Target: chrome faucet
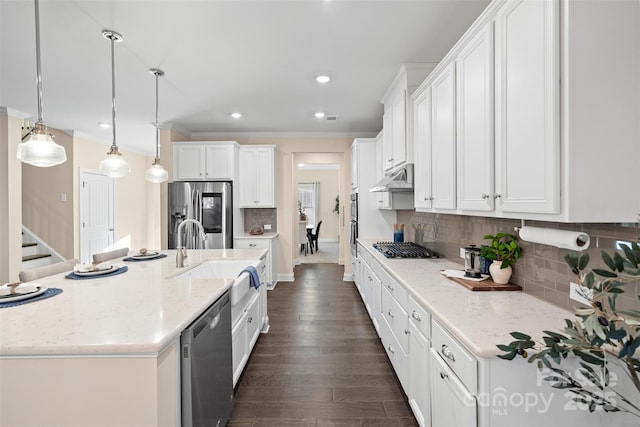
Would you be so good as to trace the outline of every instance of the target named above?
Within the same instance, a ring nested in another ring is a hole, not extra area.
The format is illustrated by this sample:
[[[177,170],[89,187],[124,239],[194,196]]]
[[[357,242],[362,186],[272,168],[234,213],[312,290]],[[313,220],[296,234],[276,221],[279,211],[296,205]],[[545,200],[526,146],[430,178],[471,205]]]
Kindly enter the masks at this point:
[[[179,224],[177,232],[178,239],[178,243],[182,242],[181,236],[182,230],[185,224],[190,223],[196,224],[201,238],[203,242],[207,239],[204,229],[201,223],[194,219],[186,219]],[[177,246],[176,263],[176,268],[180,268],[184,267],[184,260],[187,256],[186,246],[180,245]]]

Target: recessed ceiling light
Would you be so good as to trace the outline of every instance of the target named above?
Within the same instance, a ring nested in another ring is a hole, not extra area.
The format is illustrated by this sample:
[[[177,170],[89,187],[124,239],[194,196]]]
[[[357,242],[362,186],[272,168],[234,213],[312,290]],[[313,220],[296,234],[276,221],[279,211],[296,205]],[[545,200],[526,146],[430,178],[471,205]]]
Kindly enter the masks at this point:
[[[325,117],[325,113],[323,112],[316,112],[315,115],[316,118],[320,119]]]
[[[326,75],[320,75],[316,77],[316,81],[319,83],[327,83],[331,80],[330,76]]]
[[[242,116],[242,114],[238,112],[233,112],[232,114],[231,112],[231,117],[235,119],[240,119]]]
[[[108,123],[99,122],[98,125],[103,128],[109,128],[112,126]]]

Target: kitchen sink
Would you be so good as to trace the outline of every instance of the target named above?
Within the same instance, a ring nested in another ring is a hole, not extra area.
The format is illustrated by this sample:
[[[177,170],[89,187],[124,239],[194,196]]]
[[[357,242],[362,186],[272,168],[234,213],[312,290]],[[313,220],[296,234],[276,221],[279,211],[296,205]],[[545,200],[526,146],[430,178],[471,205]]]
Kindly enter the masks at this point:
[[[217,279],[226,278],[235,279],[230,291],[230,300],[233,307],[241,301],[252,295],[256,289],[251,287],[248,273],[244,273],[238,277],[238,275],[245,267],[252,266],[257,269],[259,276],[264,264],[259,260],[212,260],[200,264],[186,271],[175,276],[175,278],[182,279]]]

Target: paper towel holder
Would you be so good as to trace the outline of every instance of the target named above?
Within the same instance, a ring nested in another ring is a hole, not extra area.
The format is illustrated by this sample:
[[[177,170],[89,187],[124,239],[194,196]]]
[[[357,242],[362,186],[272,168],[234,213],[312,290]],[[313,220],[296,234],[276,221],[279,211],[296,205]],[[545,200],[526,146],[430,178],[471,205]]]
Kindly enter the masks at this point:
[[[588,234],[583,232],[572,232],[565,230],[548,229],[533,227],[527,227],[528,235],[535,230],[536,234],[528,236],[528,238],[524,238],[520,232],[525,227],[524,220],[521,220],[522,222],[520,227],[514,227],[514,230],[519,233],[519,236],[521,240],[553,246],[563,249],[569,249],[579,251],[583,251],[589,248],[590,244],[590,238]],[[553,237],[548,236],[540,233],[552,233]]]

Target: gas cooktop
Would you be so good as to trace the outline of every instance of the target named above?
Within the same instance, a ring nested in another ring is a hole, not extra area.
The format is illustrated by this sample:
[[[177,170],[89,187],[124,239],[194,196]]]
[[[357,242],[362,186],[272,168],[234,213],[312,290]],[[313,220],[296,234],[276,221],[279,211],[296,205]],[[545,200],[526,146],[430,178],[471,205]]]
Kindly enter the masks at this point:
[[[371,245],[376,249],[382,253],[387,258],[440,258],[439,254],[431,250],[411,242],[378,242]]]

